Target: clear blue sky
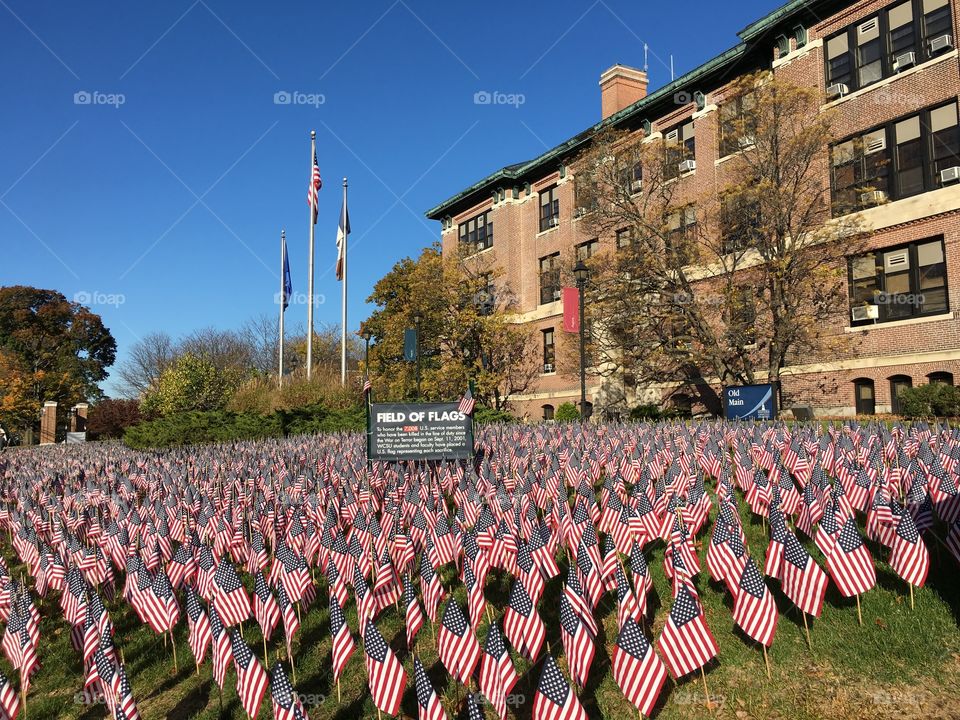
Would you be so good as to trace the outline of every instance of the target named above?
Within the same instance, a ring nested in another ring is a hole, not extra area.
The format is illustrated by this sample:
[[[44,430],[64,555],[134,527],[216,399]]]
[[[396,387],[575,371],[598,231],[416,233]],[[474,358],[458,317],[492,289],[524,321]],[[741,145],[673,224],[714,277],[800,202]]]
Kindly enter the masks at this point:
[[[85,292],[117,339],[120,360],[137,337],[161,328],[175,337],[204,326],[237,327],[249,316],[276,312],[280,228],[287,230],[295,292],[306,292],[308,211],[309,131],[316,128],[322,178],[317,243],[316,292],[326,296],[316,320],[340,322],[340,289],[333,272],[341,177],[349,177],[351,214],[349,326],[353,330],[369,311],[365,301],[374,283],[397,261],[439,238],[439,224],[424,219],[423,211],[503,165],[531,158],[600,119],[598,75],[615,62],[642,66],[644,42],[648,43],[651,90],[668,82],[671,52],[679,76],[737,42],[736,31],[775,7],[772,1],[658,3],[621,0],[572,0],[511,4],[399,0],[339,3],[194,1],[77,3],[0,0],[0,89],[5,105],[0,117],[0,285],[25,284],[60,290],[69,298]],[[524,95],[520,107],[474,104],[478,91]],[[304,104],[274,104],[275,92],[302,92]],[[305,325],[306,307],[298,304],[287,311],[288,326]]]

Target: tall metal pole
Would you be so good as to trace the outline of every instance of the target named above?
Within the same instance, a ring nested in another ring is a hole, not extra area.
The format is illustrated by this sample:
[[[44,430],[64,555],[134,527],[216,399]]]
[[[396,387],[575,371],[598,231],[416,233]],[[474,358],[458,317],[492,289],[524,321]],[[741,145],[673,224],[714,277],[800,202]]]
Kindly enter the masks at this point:
[[[285,230],[281,230],[281,255],[280,278],[279,342],[278,387],[282,388],[283,384],[284,366],[284,319],[285,309],[284,304],[286,287],[285,282],[286,247],[285,240]]]
[[[315,142],[316,132],[311,130],[311,147],[309,177],[314,199],[309,210],[309,249],[308,272],[308,293],[307,348],[306,360],[307,368],[307,378],[310,379],[312,375],[312,368],[314,325],[314,252],[315,224],[315,216],[318,209],[318,193],[313,187],[313,165],[316,154],[316,146]]]
[[[585,341],[584,295],[586,280],[585,278],[577,278],[579,313],[579,329],[580,351],[580,408],[581,420],[586,416],[586,393],[585,370],[586,364]]]
[[[347,369],[347,256],[348,235],[345,228],[343,229],[342,266],[342,309],[341,332],[341,383],[342,387],[346,387]],[[343,212],[346,212],[347,204],[347,178],[343,177]]]

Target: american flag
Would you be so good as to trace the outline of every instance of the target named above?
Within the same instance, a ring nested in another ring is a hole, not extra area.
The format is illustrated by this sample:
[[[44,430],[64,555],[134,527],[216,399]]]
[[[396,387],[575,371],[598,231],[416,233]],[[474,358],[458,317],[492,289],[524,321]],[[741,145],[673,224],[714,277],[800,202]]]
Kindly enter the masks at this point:
[[[136,703],[133,697],[131,686],[127,677],[125,668],[123,664],[118,664],[111,683],[115,703],[114,710],[115,718],[129,720],[139,720],[140,717]]]
[[[322,181],[316,153],[314,151],[311,178],[308,187],[307,201],[313,212],[313,223],[316,224],[318,212],[318,193],[322,186]]]
[[[649,716],[655,705],[667,676],[666,667],[634,620],[628,618],[621,628],[614,651],[613,662],[614,677],[627,699],[636,706],[642,715]]]
[[[481,658],[481,665],[479,685],[481,691],[491,703],[498,714],[501,720],[506,720],[507,714],[506,696],[511,692],[518,680],[518,676],[498,626],[496,622],[491,622],[488,628]]]
[[[401,700],[406,684],[406,677],[402,666],[372,621],[367,620],[366,630],[362,633],[365,655],[365,661],[368,677],[368,682],[374,704],[383,712],[389,715],[396,715],[399,711]]]
[[[437,636],[438,653],[441,661],[451,675],[465,685],[468,685],[480,656],[480,648],[469,624],[456,600],[451,598],[447,603],[440,629]]]
[[[891,566],[898,575],[913,586],[922,587],[925,583],[929,569],[930,562],[928,551],[918,531],[912,516],[907,510],[902,510],[896,520],[896,536],[894,540],[890,562]]]
[[[403,599],[405,607],[406,630],[406,634],[408,649],[412,651],[414,646],[414,642],[417,634],[424,624],[424,616],[419,603],[416,597],[412,582],[409,573],[404,575],[403,584]]]
[[[471,415],[475,406],[475,401],[471,389],[468,387],[465,392],[458,405],[458,411],[465,415]]]
[[[274,720],[309,720],[307,713],[299,697],[293,688],[281,664],[277,661],[270,670],[270,686]]]
[[[286,594],[282,584],[276,588],[278,605],[280,609],[284,625],[284,633],[288,656],[291,656],[291,644],[294,636],[299,629],[300,623],[296,610]]]
[[[161,568],[155,577],[152,586],[148,592],[144,594],[144,610],[148,624],[157,633],[162,634],[172,630],[177,622],[179,615],[179,607],[170,582],[165,572]]]
[[[545,636],[545,629],[543,623],[522,583],[518,578],[513,585],[503,620],[505,632],[511,643],[517,651],[531,661],[535,661],[539,655]]]
[[[188,643],[194,656],[197,665],[203,662],[212,637],[209,619],[206,612],[202,607],[199,599],[192,587],[188,586],[186,590],[186,604],[188,624]]]
[[[332,660],[334,679],[339,680],[349,659],[354,652],[355,646],[350,630],[347,624],[341,607],[336,597],[330,596],[330,629],[332,640]]]
[[[281,616],[278,604],[270,589],[262,572],[258,570],[255,576],[254,586],[253,613],[256,620],[260,626],[265,639],[269,641],[278,624]]]
[[[19,699],[17,695],[14,691],[7,677],[0,671],[0,720],[16,720],[18,714],[20,709]]]
[[[232,564],[224,558],[217,567],[214,577],[214,605],[222,621],[226,627],[236,625],[251,617],[251,608],[249,598]]]
[[[763,578],[754,560],[748,557],[739,580],[733,615],[734,620],[747,636],[767,647],[771,646],[776,629],[778,617],[773,597],[764,583]]]
[[[782,574],[782,584],[785,595],[803,612],[819,618],[821,612],[828,581],[826,573],[817,565],[792,532],[787,532],[784,544],[784,560]]]
[[[595,653],[595,640],[594,636],[579,614],[579,609],[572,605],[567,592],[561,593],[559,610],[561,631],[561,637],[571,677],[574,683],[582,688],[586,685],[590,667],[593,661]]]
[[[229,634],[223,625],[215,608],[211,607],[209,611],[209,623],[213,647],[212,651],[213,677],[218,686],[223,689],[227,671],[232,657],[232,648]]]
[[[551,654],[547,653],[537,689],[534,696],[533,709],[533,719],[538,720],[589,720],[586,712],[562,674]]]
[[[657,642],[657,646],[674,678],[679,678],[703,666],[718,654],[718,647],[706,623],[699,601],[691,592],[687,584],[681,584],[679,588],[665,625]]]
[[[268,678],[259,660],[254,656],[249,647],[240,635],[238,630],[234,628],[230,632],[230,641],[237,677],[237,689],[243,709],[250,718],[256,717],[264,694],[268,685]]]
[[[849,517],[841,527],[832,550],[827,556],[827,565],[831,576],[842,594],[847,597],[864,593],[876,585],[876,575],[873,561],[862,540],[853,517]]]
[[[414,656],[414,674],[419,720],[447,720],[447,715],[444,710],[439,698],[435,691],[419,658]]]

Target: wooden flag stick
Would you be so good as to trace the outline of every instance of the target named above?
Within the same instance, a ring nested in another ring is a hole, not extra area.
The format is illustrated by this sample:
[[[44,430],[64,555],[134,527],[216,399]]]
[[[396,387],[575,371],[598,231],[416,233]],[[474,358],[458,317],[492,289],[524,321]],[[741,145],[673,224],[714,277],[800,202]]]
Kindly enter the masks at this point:
[[[908,583],[910,596],[910,604],[911,610],[914,610],[914,587],[912,583]]]
[[[269,668],[269,658],[266,640],[265,634],[262,635],[264,655],[264,661],[265,667]]]
[[[860,597],[859,592],[856,596],[857,609],[858,617],[858,623],[861,627],[863,625],[861,605],[860,601]]]
[[[340,682],[339,677],[336,682],[337,688],[337,692],[338,704],[342,703],[341,702],[341,693]]]
[[[239,631],[242,639],[244,636],[243,631],[243,627],[242,620],[239,624]]]
[[[761,642],[763,653],[766,669],[766,674],[768,679],[771,679],[771,672],[769,659],[766,645],[763,645]]]
[[[811,638],[807,618],[805,612],[801,611],[803,619],[808,649],[812,651],[812,645]]]
[[[706,708],[711,712],[711,707],[710,698],[704,671],[703,666],[701,666],[700,669],[703,685],[705,696]]]
[[[170,632],[170,638],[171,644],[173,651],[174,664],[175,674],[179,673],[178,672],[178,664],[176,647],[175,640],[173,636],[172,629],[168,632]]]

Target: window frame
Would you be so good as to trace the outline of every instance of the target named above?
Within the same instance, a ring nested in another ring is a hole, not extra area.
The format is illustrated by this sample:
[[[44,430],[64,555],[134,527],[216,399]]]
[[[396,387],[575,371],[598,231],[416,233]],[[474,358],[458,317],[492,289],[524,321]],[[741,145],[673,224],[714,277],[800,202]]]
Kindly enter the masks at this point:
[[[730,129],[725,132],[725,128],[732,123],[743,122],[746,127],[750,125],[750,116],[746,115],[752,108],[744,108],[744,100],[750,98],[755,105],[756,100],[752,92],[746,92],[729,99],[723,103],[718,111],[718,137],[719,158],[725,158],[753,145],[752,141],[746,145],[741,145],[741,139],[747,136],[735,133]],[[732,117],[724,117],[725,109],[731,106],[735,107]],[[752,127],[754,134],[756,128]]]
[[[898,74],[893,66],[896,58],[893,52],[893,45],[890,27],[890,11],[904,5],[899,2],[893,2],[871,15],[860,19],[824,39],[823,68],[824,88],[841,81],[851,93]],[[956,31],[953,21],[951,2],[924,14],[924,0],[908,0],[911,4],[911,19],[908,23],[912,30],[913,41],[912,45],[916,54],[915,66],[941,55],[930,52],[930,40],[945,34],[955,37]],[[876,18],[878,26],[880,75],[876,80],[862,82],[858,72],[862,68],[858,38],[858,29]],[[947,7],[946,16],[950,25],[945,29],[940,29],[934,32],[928,30],[928,16],[937,13],[943,7]],[[842,36],[846,36],[847,49],[833,58],[829,54],[829,44]],[[845,57],[846,74],[831,76],[831,62]],[[905,48],[900,50],[897,54],[911,51]],[[897,30],[907,27],[901,24]]]
[[[663,134],[664,159],[663,164],[663,180],[667,181],[682,177],[678,166],[686,160],[696,160],[696,126],[692,117],[668,129]],[[678,133],[676,145],[667,142],[667,136],[674,131]],[[685,130],[688,126],[691,130],[690,138],[686,136]]]
[[[551,229],[558,227],[560,215],[559,199],[557,195],[558,186],[555,184],[538,192],[539,221],[540,232],[544,232]],[[544,197],[548,198],[546,203]],[[552,222],[555,218],[556,222]]]
[[[560,251],[543,256],[538,259],[539,283],[539,301],[538,305],[544,305],[549,303],[558,301],[560,299],[559,294],[561,290],[560,275]],[[545,284],[545,279],[549,276],[554,282],[550,284]],[[550,261],[550,266],[544,269],[544,261]],[[544,300],[548,290],[550,291],[549,300]]]
[[[458,241],[462,247],[465,242],[473,245],[467,256],[475,255],[492,247],[494,242],[493,223],[491,216],[493,211],[488,209],[458,224]],[[470,231],[469,227],[471,223],[474,224],[474,228],[475,240],[469,240]],[[480,240],[480,227],[479,220],[483,217],[483,240]],[[483,247],[477,247],[483,241]],[[466,236],[467,240],[463,240]]]
[[[850,327],[874,325],[880,326],[886,323],[942,315],[950,312],[949,279],[947,269],[946,243],[943,235],[935,235],[915,240],[909,243],[880,248],[876,250],[847,258],[848,308]],[[916,310],[923,305],[908,300],[918,297],[924,298],[925,289],[921,287],[920,266],[918,252],[919,247],[939,241],[942,261],[924,267],[942,264],[944,269],[942,286],[944,298],[943,306],[928,310]],[[866,302],[857,300],[853,295],[855,279],[853,274],[855,262],[860,259],[867,259],[874,256],[874,297],[887,298],[893,296],[907,297],[908,302]],[[909,259],[908,278],[909,288],[907,293],[894,292],[888,289],[888,275],[884,270],[884,254],[901,252],[907,250]],[[875,305],[878,309],[878,319],[853,320],[852,313],[853,308],[865,305]],[[911,309],[910,315],[890,315],[892,307],[904,306]]]

